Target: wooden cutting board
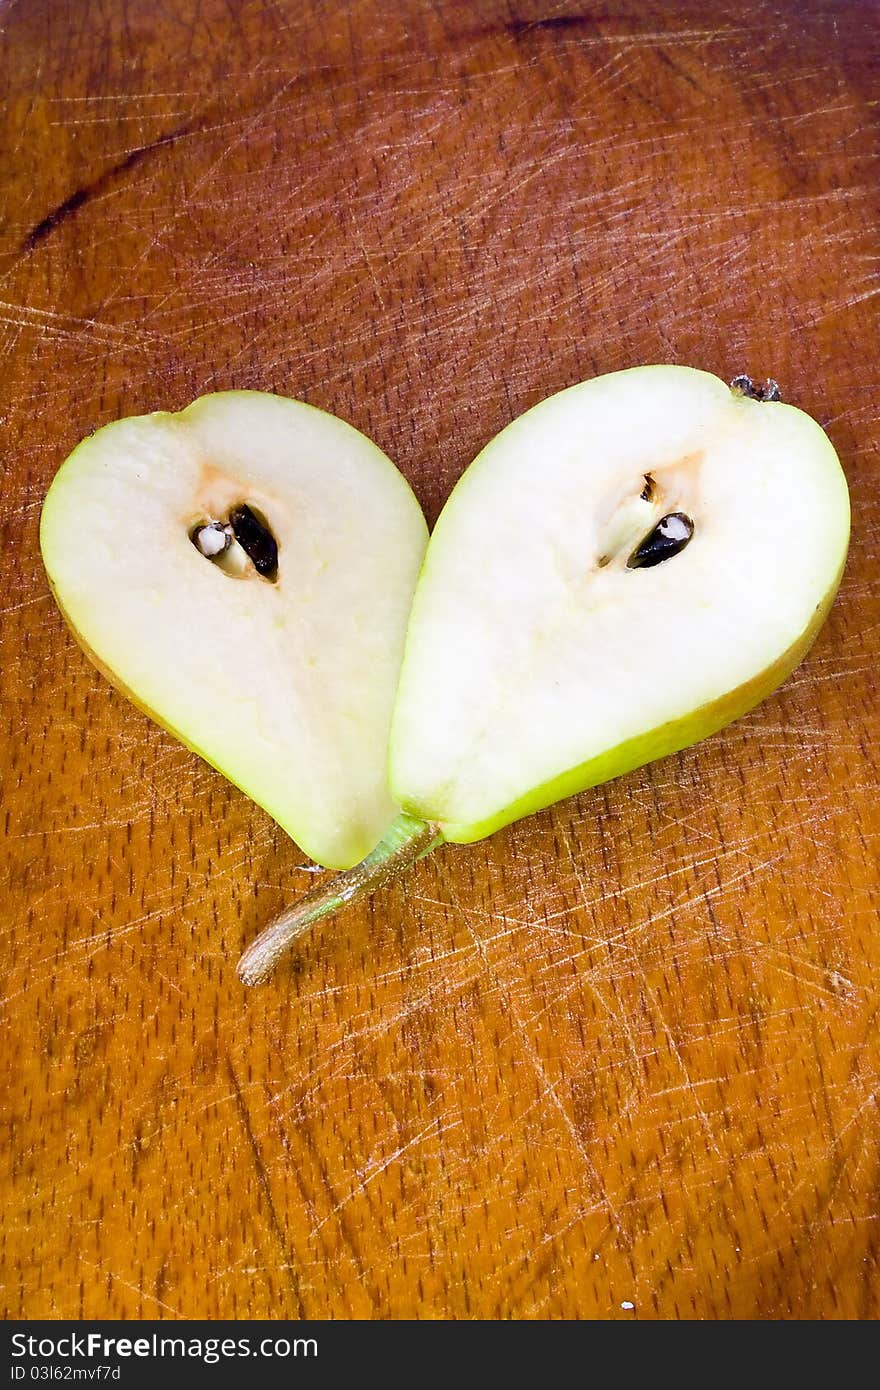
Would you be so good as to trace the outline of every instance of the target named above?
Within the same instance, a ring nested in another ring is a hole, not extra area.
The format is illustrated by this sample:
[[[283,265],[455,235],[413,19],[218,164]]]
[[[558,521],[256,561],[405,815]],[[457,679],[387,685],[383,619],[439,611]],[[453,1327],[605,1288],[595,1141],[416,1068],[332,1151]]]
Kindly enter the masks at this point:
[[[871,5],[823,0],[646,3],[180,0],[173,5],[6,0],[2,36],[2,589],[4,1076],[3,1297],[11,1315],[108,1317],[873,1318],[880,1309],[878,718],[877,94],[878,32]],[[340,414],[380,442],[409,477],[432,522],[468,461],[510,418],[552,391],[594,374],[654,360],[767,376],[828,428],[851,482],[855,534],[839,601],[807,662],[765,706],[708,744],[555,808],[468,849],[446,848],[372,903],[317,931],[267,988],[247,993],[234,978],[236,955],[268,917],[314,881],[297,850],[261,811],[114,693],[75,647],[49,597],[37,547],[39,505],[55,469],[81,435],[108,421],[234,386],[280,390]]]

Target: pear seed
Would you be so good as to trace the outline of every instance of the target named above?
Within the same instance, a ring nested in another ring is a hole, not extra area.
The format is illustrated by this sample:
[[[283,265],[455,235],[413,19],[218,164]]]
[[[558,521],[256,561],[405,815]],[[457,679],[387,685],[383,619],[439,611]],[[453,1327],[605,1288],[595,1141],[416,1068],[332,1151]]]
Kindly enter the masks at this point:
[[[652,567],[678,554],[690,541],[694,532],[694,522],[683,513],[675,512],[664,516],[634,551],[627,562],[627,569]]]
[[[200,523],[193,531],[190,538],[195,546],[204,557],[211,559],[215,559],[226,551],[232,543],[233,536],[230,528],[222,522],[215,521]]]
[[[235,538],[248,556],[259,574],[273,581],[277,578],[278,562],[278,547],[275,539],[265,522],[246,504],[242,504],[231,513],[229,520]]]

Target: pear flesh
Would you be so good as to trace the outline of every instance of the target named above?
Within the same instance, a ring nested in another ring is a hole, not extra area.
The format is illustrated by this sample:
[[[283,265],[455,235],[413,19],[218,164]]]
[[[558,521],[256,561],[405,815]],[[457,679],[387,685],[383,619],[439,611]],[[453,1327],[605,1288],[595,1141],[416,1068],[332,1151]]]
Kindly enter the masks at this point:
[[[426,524],[413,494],[390,460],[364,436],[341,420],[297,401],[258,392],[229,392],[203,397],[178,414],[157,413],[109,424],[80,445],[61,468],[48,493],[41,520],[42,556],[59,605],[82,644],[100,667],[144,709],[264,807],[308,855],[323,865],[347,869],[371,851],[397,813],[386,779],[388,733],[412,594],[427,541]]]
[[[845,560],[849,531],[848,491],[835,451],[818,423],[790,405],[747,397],[708,373],[675,366],[648,366],[601,377],[562,391],[515,420],[483,450],[455,488],[436,525],[415,594],[391,733],[390,789],[406,813],[435,825],[446,840],[468,843],[542,807],[693,743],[740,716],[781,683],[804,655],[833,601]]]

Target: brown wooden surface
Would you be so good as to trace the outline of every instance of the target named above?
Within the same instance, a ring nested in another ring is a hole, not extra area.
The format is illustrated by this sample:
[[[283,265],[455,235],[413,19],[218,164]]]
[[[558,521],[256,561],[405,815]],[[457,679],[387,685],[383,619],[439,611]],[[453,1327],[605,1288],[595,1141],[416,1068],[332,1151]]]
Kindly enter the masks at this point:
[[[2,463],[3,911],[3,1306],[26,1316],[607,1317],[875,1317],[880,1309],[878,802],[878,466],[877,11],[867,0],[756,3],[421,3],[267,0],[8,0],[0,9],[3,224],[0,263]],[[467,461],[513,415],[566,383],[647,360],[772,375],[830,430],[851,482],[855,536],[839,601],[808,662],[766,706],[709,744],[547,812],[470,849],[445,849],[372,905],[318,931],[268,988],[248,994],[233,975],[241,945],[310,878],[295,847],[255,808],[113,692],[75,647],[49,597],[36,546],[40,503],[55,468],[82,434],[120,415],[182,405],[214,387],[274,388],[337,412],[376,438],[410,478],[432,521]]]

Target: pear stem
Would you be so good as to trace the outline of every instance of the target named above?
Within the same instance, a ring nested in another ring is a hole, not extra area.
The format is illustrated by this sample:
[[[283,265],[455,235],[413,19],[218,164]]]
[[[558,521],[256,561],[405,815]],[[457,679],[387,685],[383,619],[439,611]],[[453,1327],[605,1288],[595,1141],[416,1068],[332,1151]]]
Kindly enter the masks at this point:
[[[320,884],[272,921],[249,946],[238,963],[237,974],[242,983],[249,986],[260,984],[268,978],[280,959],[297,939],[319,920],[364,898],[385,885],[424,855],[444,841],[439,827],[403,813],[394,822],[374,850],[360,863]]]

